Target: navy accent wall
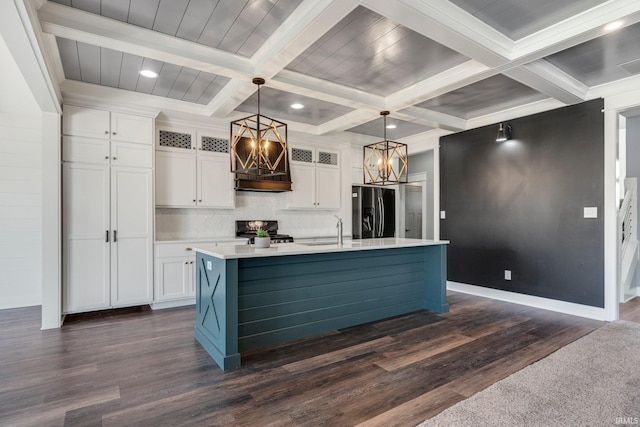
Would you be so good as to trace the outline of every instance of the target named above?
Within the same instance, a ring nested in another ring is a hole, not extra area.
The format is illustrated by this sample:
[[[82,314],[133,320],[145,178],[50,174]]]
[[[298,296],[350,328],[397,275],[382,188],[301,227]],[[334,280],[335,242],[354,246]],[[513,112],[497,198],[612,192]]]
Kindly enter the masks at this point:
[[[441,210],[446,211],[446,219],[441,220],[441,238],[451,241],[448,253],[448,280],[598,307],[604,307],[604,230],[603,211],[604,189],[604,134],[603,99],[591,101],[509,121],[513,129],[513,140],[501,143],[495,142],[498,124],[449,135],[440,139],[440,174]],[[598,219],[583,218],[584,207],[598,207]],[[505,270],[511,270],[512,281],[505,280]]]

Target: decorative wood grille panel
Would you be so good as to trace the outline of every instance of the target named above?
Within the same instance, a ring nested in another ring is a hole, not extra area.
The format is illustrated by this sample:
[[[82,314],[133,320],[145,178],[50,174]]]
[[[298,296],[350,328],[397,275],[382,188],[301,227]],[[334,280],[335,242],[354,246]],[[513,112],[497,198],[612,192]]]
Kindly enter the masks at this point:
[[[190,134],[187,134],[175,132],[160,130],[159,133],[159,145],[161,146],[179,148],[187,149],[191,149],[192,143]]]
[[[229,153],[229,140],[225,139],[209,137],[202,137],[202,151],[216,152],[221,153]]]
[[[328,165],[338,165],[338,157],[337,153],[319,152],[318,153],[318,163]]]
[[[312,150],[308,150],[296,148],[292,148],[292,153],[291,160],[294,161],[310,163],[314,162],[313,161],[313,152]]]

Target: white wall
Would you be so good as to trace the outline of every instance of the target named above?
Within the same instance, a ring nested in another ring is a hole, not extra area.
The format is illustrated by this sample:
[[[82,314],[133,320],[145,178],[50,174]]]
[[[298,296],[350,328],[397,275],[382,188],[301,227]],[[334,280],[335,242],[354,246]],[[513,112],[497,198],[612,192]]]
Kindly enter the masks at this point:
[[[42,218],[41,208],[42,146],[42,119],[41,112],[4,41],[0,37],[0,309],[41,304]]]
[[[41,304],[42,219],[41,208],[41,119],[0,113],[0,309]]]

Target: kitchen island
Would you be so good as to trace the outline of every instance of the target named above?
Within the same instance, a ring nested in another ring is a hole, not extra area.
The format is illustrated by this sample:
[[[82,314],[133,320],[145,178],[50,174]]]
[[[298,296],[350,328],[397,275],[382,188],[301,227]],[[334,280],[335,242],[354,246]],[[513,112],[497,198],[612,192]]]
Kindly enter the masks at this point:
[[[240,367],[240,352],[403,314],[423,309],[441,313],[449,311],[446,301],[446,242],[415,239],[385,238],[348,241],[340,246],[334,243],[278,244],[266,249],[257,249],[248,245],[201,245],[196,248],[196,316],[195,337],[223,370]]]

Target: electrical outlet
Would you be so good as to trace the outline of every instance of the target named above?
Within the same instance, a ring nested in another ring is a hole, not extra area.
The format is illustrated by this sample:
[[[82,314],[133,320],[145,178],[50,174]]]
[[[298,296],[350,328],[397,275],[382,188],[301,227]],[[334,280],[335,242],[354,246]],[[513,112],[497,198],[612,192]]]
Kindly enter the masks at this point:
[[[583,217],[586,218],[598,218],[598,216],[597,207],[584,207],[584,212]]]
[[[211,261],[207,261],[206,264],[207,270],[212,270],[212,263]]]
[[[446,219],[446,213],[443,209],[441,212],[440,210],[440,219]]]
[[[509,270],[505,270],[504,272],[504,276],[505,280],[511,280],[511,271]]]

